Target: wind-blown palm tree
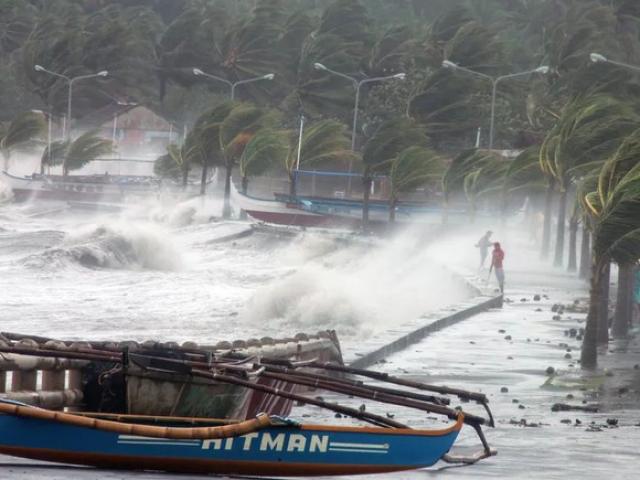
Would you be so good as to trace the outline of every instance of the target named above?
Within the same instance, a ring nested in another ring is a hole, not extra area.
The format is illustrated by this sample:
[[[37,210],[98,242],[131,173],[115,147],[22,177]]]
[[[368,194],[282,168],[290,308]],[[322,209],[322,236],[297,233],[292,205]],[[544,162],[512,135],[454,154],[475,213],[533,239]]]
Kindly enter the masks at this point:
[[[412,146],[402,151],[393,161],[389,172],[390,186],[391,188],[389,202],[389,222],[395,222],[396,207],[400,194],[412,191],[420,187],[436,184],[441,181],[444,170],[444,164],[442,158],[434,152],[423,147],[419,146]]]
[[[296,195],[296,172],[298,167],[305,168],[326,164],[340,164],[347,165],[349,161],[357,158],[356,154],[351,151],[349,139],[344,124],[335,120],[322,120],[309,126],[304,129],[300,145],[298,145],[298,135],[291,134],[288,154],[285,159],[285,168],[289,177],[290,195]],[[300,154],[299,165],[298,162],[298,150]]]
[[[220,140],[220,130],[223,122],[233,109],[235,104],[232,102],[224,102],[206,111],[197,118],[194,125],[188,134],[185,140],[185,144],[182,148],[182,154],[188,167],[194,163],[202,163],[202,169],[200,194],[204,195],[206,191],[206,183],[209,169],[213,166],[223,166],[224,162]],[[186,184],[186,176],[183,184]]]
[[[469,194],[473,195],[471,191],[475,191],[475,187],[471,184],[473,175],[479,170],[496,158],[496,154],[485,150],[471,149],[462,152],[451,161],[443,177],[444,209],[444,215],[443,222],[447,222],[448,209],[454,196],[464,194],[467,200],[469,200]],[[474,208],[470,204],[469,213],[472,218],[475,215]]]
[[[640,257],[640,165],[636,164],[625,172],[616,168],[616,156],[608,160],[599,177],[597,190],[588,194],[582,199],[585,209],[590,215],[593,225],[593,257],[591,279],[590,301],[581,356],[582,368],[594,368],[597,363],[597,348],[598,338],[608,326],[601,310],[603,283],[609,280],[603,274],[611,261],[624,265],[634,264]]]
[[[0,126],[0,150],[4,158],[4,170],[8,170],[12,150],[24,145],[33,140],[41,137],[45,129],[45,122],[42,114],[34,112],[27,112],[16,116],[8,125]]]
[[[235,104],[219,125],[212,129],[218,132],[219,143],[225,170],[225,181],[223,211],[223,218],[228,218],[231,214],[230,198],[231,176],[233,168],[240,159],[247,145],[256,133],[264,127],[273,125],[277,123],[275,114],[250,104]],[[206,128],[202,131],[204,136],[210,135],[210,129]]]
[[[513,205],[515,199],[520,199],[531,198],[543,192],[546,184],[544,175],[540,168],[539,157],[540,145],[533,145],[522,152],[514,159],[510,162],[504,176],[504,180],[502,198],[502,214],[504,219],[509,205]]]
[[[504,178],[510,164],[503,158],[495,154],[485,158],[483,165],[474,169],[465,176],[464,181],[464,191],[470,206],[470,221],[475,221],[477,211],[479,202],[484,199],[490,199],[496,202],[500,201],[503,193]]]
[[[616,99],[610,96],[602,94],[575,98],[568,102],[559,121],[548,134],[543,143],[540,155],[541,167],[550,177],[559,190],[560,196],[559,202],[555,257],[554,264],[559,267],[563,262],[566,215],[568,193],[573,183],[584,174],[599,164],[617,148],[622,139],[632,131],[637,124],[638,118],[629,102]]]
[[[422,126],[408,118],[399,118],[385,121],[366,143],[363,152],[364,171],[363,176],[364,189],[362,227],[367,229],[369,218],[369,200],[374,174],[388,174],[394,160],[405,150],[410,147],[418,146],[426,147],[427,139]]]
[[[41,156],[40,170],[41,175],[45,173],[45,167],[53,167],[63,164],[68,146],[68,142],[64,140],[57,141],[53,141],[50,145],[46,146]]]
[[[242,181],[242,191],[246,194],[248,190],[249,181],[249,177],[261,175],[276,166],[283,166],[283,161],[289,152],[289,141],[287,132],[282,130],[262,129],[256,133],[254,137],[248,142],[240,158],[239,164],[239,168]]]
[[[69,171],[79,169],[103,155],[107,155],[113,151],[113,145],[111,140],[105,139],[99,136],[92,130],[81,135],[69,144],[64,155],[63,168],[63,175],[67,175]]]

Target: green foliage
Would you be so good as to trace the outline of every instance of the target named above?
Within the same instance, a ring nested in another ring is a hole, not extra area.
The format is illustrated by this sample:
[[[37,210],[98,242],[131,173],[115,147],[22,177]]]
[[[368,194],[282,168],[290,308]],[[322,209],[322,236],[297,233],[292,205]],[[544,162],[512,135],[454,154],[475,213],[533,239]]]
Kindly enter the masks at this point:
[[[617,148],[620,142],[634,129],[638,122],[633,106],[626,101],[621,101],[607,95],[598,95],[575,98],[566,105],[559,120],[547,136],[540,151],[541,168],[547,174],[555,178],[562,189],[566,189],[571,182],[600,163]]]
[[[9,156],[10,151],[33,140],[41,137],[46,127],[44,118],[41,113],[31,112],[26,112],[17,116],[7,125],[0,127],[0,149],[5,156]]]
[[[260,175],[266,172],[270,169],[276,166],[282,166],[289,151],[289,141],[287,131],[268,129],[264,129],[257,132],[247,144],[240,158],[239,165],[240,173],[243,178]]]
[[[465,192],[472,185],[467,185],[470,181],[472,175],[489,163],[497,159],[496,154],[485,150],[471,149],[462,152],[451,161],[443,177],[443,191],[447,200],[453,197],[453,195]]]
[[[51,144],[46,146],[41,156],[41,165],[50,167],[62,165],[64,161],[67,151],[69,144],[67,141],[61,140],[51,142]]]
[[[111,153],[113,149],[113,145],[111,141],[100,137],[93,131],[89,131],[79,136],[78,138],[71,142],[67,149],[63,166],[65,172],[82,168],[83,166],[100,157]]]
[[[509,162],[497,155],[492,155],[484,158],[483,162],[465,176],[463,183],[464,192],[473,209],[477,206],[479,200],[489,197],[497,201],[503,190],[503,179],[506,172],[509,167]]]
[[[509,164],[507,169],[504,174],[504,195],[521,194],[529,195],[543,192],[546,187],[546,179],[540,167],[539,157],[540,155],[540,145],[534,145],[524,150],[514,159]]]
[[[412,146],[420,146],[425,147],[427,144],[427,139],[421,126],[412,120],[407,118],[399,118],[384,122],[366,144],[363,151],[363,162],[368,168],[378,171],[388,171],[394,159],[403,151]]]
[[[250,104],[241,103],[234,105],[227,115],[222,121],[219,126],[219,132],[220,146],[224,156],[227,165],[232,165],[239,160],[245,148],[254,135],[261,129],[267,126],[271,126],[275,121],[274,114],[263,109]]]
[[[358,157],[350,150],[350,143],[346,133],[346,127],[341,123],[334,120],[323,120],[307,126],[303,132],[300,150],[300,167],[303,168],[336,163],[344,165]],[[296,167],[298,150],[298,135],[291,135],[288,155],[286,156],[285,167],[291,178]]]
[[[389,175],[391,190],[390,196],[392,200],[397,199],[400,194],[414,190],[420,187],[435,183],[441,180],[444,170],[444,163],[441,157],[431,150],[418,146],[405,148],[393,161],[390,170]]]

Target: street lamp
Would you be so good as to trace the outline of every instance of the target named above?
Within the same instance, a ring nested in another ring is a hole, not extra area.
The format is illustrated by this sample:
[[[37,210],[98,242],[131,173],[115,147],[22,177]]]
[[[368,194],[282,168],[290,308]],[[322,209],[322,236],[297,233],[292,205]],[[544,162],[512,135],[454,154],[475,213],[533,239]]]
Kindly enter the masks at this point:
[[[225,83],[231,87],[230,99],[234,101],[235,95],[235,88],[239,85],[251,83],[263,80],[272,80],[275,78],[275,74],[271,73],[264,75],[234,82],[232,82],[224,78],[211,74],[205,72],[198,68],[193,68],[192,72],[196,76],[203,76],[208,78],[214,80]]]
[[[399,80],[403,80],[407,77],[405,73],[400,73],[388,76],[367,78],[358,81],[356,78],[350,76],[333,70],[320,63],[314,63],[314,67],[316,70],[323,71],[336,75],[351,81],[356,89],[356,93],[353,118],[351,150],[355,152],[358,113],[359,107],[359,98],[362,85],[373,82],[377,82],[396,79]],[[351,164],[348,172],[351,173]]]
[[[549,73],[550,69],[548,66],[541,66],[535,69],[517,73],[495,77],[463,67],[451,61],[446,60],[442,62],[442,67],[453,70],[458,70],[487,79],[492,83],[492,98],[491,105],[490,128],[490,136],[489,149],[492,150],[494,142],[495,114],[497,87],[499,83],[504,80],[536,73],[543,75]]]
[[[333,70],[320,63],[314,63],[314,68],[319,71],[325,71],[350,81],[354,86],[356,90],[353,119],[351,145],[351,150],[355,152],[357,131],[357,124],[359,108],[359,100],[361,88],[364,84],[375,82],[380,82],[390,80],[404,80],[406,76],[405,72],[387,76],[367,78],[360,80],[345,74]],[[350,194],[352,177],[348,176],[347,193]],[[349,174],[351,174],[353,169],[353,157],[351,157],[349,161]]]
[[[34,69],[39,72],[47,73],[53,76],[64,79],[68,84],[68,93],[67,116],[67,126],[66,139],[70,141],[71,125],[72,98],[73,86],[74,82],[87,79],[99,77],[105,77],[109,74],[107,70],[103,70],[99,72],[92,74],[71,77],[51,71],[39,65],[35,65]]]
[[[617,61],[614,61],[609,59],[603,55],[596,53],[590,53],[590,59],[592,63],[608,63],[617,66],[629,69],[635,71],[640,71],[640,66],[637,66]]]

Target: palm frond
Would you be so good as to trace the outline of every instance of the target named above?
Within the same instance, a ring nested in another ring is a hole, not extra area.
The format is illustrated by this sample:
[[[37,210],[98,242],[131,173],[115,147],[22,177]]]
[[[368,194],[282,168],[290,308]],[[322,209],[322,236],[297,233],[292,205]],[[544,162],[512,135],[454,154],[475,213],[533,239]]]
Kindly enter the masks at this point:
[[[37,138],[41,137],[45,130],[46,125],[44,117],[41,113],[31,112],[26,112],[19,115],[11,121],[0,141],[0,150],[9,151],[21,145]]]
[[[276,165],[283,165],[283,159],[286,158],[289,148],[288,135],[286,131],[264,129],[257,132],[246,146],[240,158],[239,165],[241,176],[245,177],[261,175]]]
[[[105,139],[97,135],[96,131],[89,131],[80,136],[69,145],[64,163],[64,167],[67,171],[79,169],[101,156],[109,154],[113,151],[113,145],[111,140]]]

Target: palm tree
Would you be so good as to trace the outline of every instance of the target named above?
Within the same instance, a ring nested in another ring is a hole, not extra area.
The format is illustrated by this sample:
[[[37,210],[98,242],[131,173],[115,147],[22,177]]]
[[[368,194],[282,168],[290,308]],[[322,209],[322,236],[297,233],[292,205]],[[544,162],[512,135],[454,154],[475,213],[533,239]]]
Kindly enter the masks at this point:
[[[364,171],[363,176],[364,190],[362,228],[367,229],[369,218],[369,201],[374,174],[388,174],[394,160],[399,157],[400,153],[410,147],[427,145],[427,139],[422,126],[408,118],[397,118],[382,123],[375,133],[366,143],[363,150]]]
[[[546,183],[543,173],[540,168],[539,157],[540,145],[534,145],[524,150],[514,159],[509,164],[504,176],[504,180],[502,196],[502,215],[504,220],[506,215],[508,206],[514,204],[513,199],[518,198],[523,199],[527,198],[531,199],[544,191]]]
[[[637,123],[637,117],[628,101],[621,101],[607,95],[600,94],[586,97],[577,97],[567,103],[560,119],[545,138],[540,155],[541,167],[550,177],[559,190],[558,221],[554,265],[562,266],[564,254],[564,237],[566,225],[566,214],[568,194],[572,184],[586,172],[596,166],[613,151],[616,149],[622,139],[629,134]]]
[[[397,204],[400,194],[412,191],[419,187],[430,185],[441,181],[444,170],[444,164],[442,158],[432,151],[420,146],[412,146],[402,151],[393,161],[390,169],[389,176],[391,190],[389,201],[389,221],[394,223]]]
[[[473,174],[496,158],[495,154],[485,150],[471,149],[462,152],[452,160],[444,174],[442,183],[444,196],[444,215],[443,222],[446,224],[449,206],[454,196],[465,193],[467,201],[472,193],[472,189],[476,189],[471,183]],[[475,216],[474,209],[470,207],[469,212],[471,217]]]
[[[482,165],[475,168],[464,177],[464,191],[470,206],[470,218],[471,222],[475,221],[478,205],[480,201],[486,198],[498,201],[503,193],[505,175],[509,167],[509,162],[497,154],[493,154],[486,157]]]
[[[239,165],[240,174],[242,179],[242,190],[245,195],[248,191],[249,177],[263,174],[275,166],[282,166],[283,162],[289,152],[289,144],[287,131],[268,129],[262,129],[248,142],[240,158]]]
[[[40,167],[40,173],[45,174],[45,167],[52,167],[64,164],[63,163],[69,143],[63,139],[59,141],[53,141],[50,145],[46,146],[41,156]]]
[[[45,129],[45,122],[42,114],[34,112],[26,112],[17,116],[7,125],[0,126],[0,150],[4,158],[4,170],[8,170],[12,150],[24,145],[31,141],[40,137],[43,133]]]
[[[81,135],[69,144],[66,150],[63,163],[63,175],[67,175],[72,170],[76,170],[81,168],[92,161],[103,155],[110,154],[113,150],[113,145],[111,140],[102,138],[93,131],[89,131]]]
[[[183,188],[186,188],[188,180],[189,173],[194,163],[203,163],[202,158],[203,156],[198,146],[194,146],[188,139],[182,146],[171,144],[167,146],[167,153],[159,157],[154,164],[154,174],[161,177],[177,180],[181,180]]]
[[[608,326],[601,313],[601,308],[604,283],[609,279],[603,274],[612,260],[621,265],[634,264],[640,256],[640,164],[636,164],[625,172],[616,167],[616,155],[607,161],[598,179],[598,188],[584,197],[582,201],[593,222],[593,257],[591,279],[590,301],[581,356],[582,368],[594,368],[597,363],[597,348],[598,338]]]
[[[296,196],[296,172],[299,167],[312,167],[325,164],[348,164],[350,160],[357,158],[356,154],[350,150],[350,142],[344,124],[335,120],[321,120],[304,129],[300,145],[298,145],[298,135],[291,134],[288,153],[285,158],[285,166],[289,179],[290,195]],[[298,151],[300,155],[298,163]]]
[[[231,176],[233,168],[240,159],[247,145],[256,133],[263,127],[277,123],[273,112],[269,112],[253,105],[240,103],[233,106],[229,113],[218,125],[214,124],[211,128],[207,127],[203,128],[203,136],[211,135],[211,131],[218,132],[218,137],[225,173],[225,184],[223,210],[222,214],[223,218],[229,218],[231,213],[230,198]]]
[[[194,125],[187,135],[181,152],[188,170],[193,163],[202,163],[202,169],[200,195],[204,195],[206,191],[206,184],[209,168],[215,165],[219,166],[223,166],[224,162],[220,140],[220,130],[223,122],[234,108],[234,102],[224,102],[206,111],[197,118]],[[186,177],[188,173],[184,173],[184,185],[186,185]]]

